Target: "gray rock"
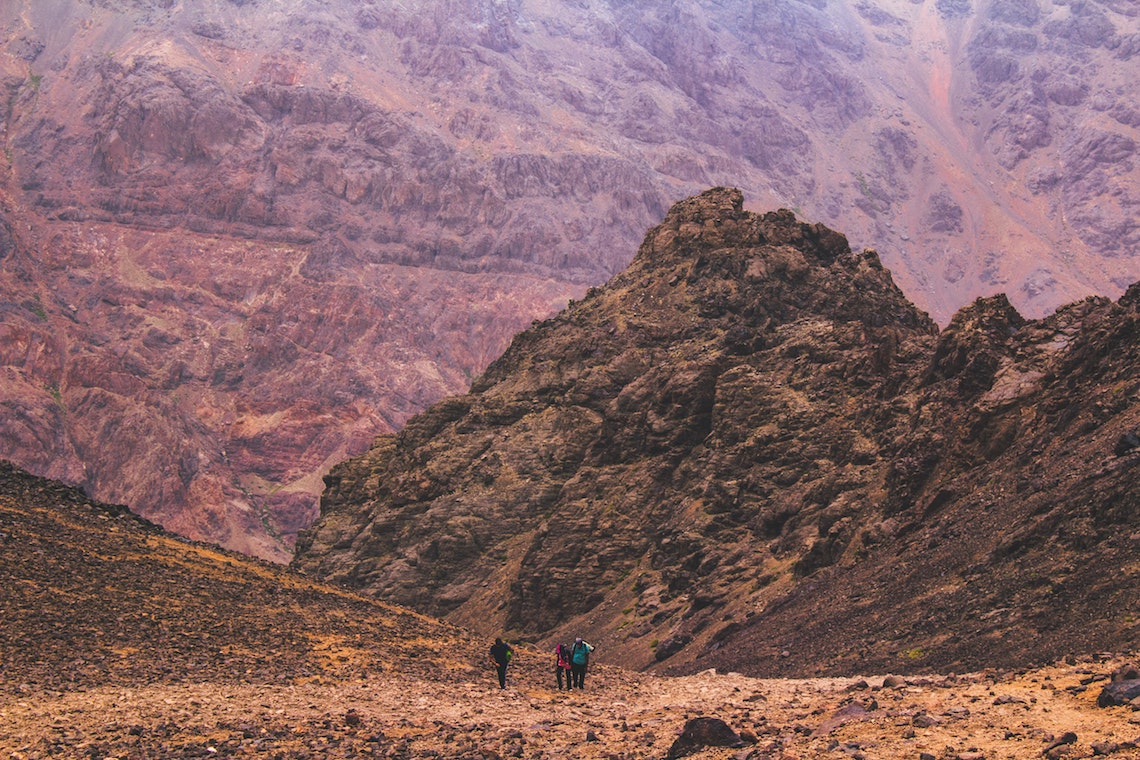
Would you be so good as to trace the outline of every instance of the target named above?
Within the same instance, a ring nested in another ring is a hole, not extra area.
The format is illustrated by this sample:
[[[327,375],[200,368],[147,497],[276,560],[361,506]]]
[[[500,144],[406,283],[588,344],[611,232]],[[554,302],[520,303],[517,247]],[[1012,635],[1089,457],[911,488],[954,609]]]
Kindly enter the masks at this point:
[[[663,661],[674,655],[683,649],[687,644],[691,642],[692,637],[686,634],[682,634],[668,638],[659,643],[654,652],[655,660],[659,662]]]
[[[1123,705],[1140,696],[1140,679],[1132,679],[1113,682],[1105,686],[1098,697],[1097,704],[1101,707],[1118,706]]]
[[[686,756],[704,747],[741,747],[745,744],[739,735],[735,732],[721,719],[709,717],[700,717],[688,720],[682,733],[670,748],[666,758],[670,760]]]
[[[1140,434],[1134,431],[1130,431],[1120,436],[1114,448],[1114,454],[1117,456],[1124,456],[1140,446]],[[1132,665],[1131,670],[1133,674],[1130,678],[1140,678],[1140,672]],[[1123,679],[1114,679],[1115,680],[1125,680]]]

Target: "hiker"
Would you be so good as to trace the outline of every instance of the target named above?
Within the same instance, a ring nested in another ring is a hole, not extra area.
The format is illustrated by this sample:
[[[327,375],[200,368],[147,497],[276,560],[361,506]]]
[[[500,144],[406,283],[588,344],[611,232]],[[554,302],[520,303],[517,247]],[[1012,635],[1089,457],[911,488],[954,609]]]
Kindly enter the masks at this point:
[[[560,692],[563,688],[563,677],[565,673],[566,690],[572,689],[571,678],[570,647],[568,645],[560,643],[556,647],[554,651],[556,664],[555,669],[558,686]]]
[[[572,645],[570,653],[571,675],[572,688],[576,687],[580,689],[584,689],[584,681],[589,659],[589,655],[595,648],[579,636]]]
[[[494,663],[497,670],[498,678],[501,689],[505,689],[507,667],[513,657],[513,649],[500,638],[496,638],[495,642],[490,648],[490,655]]]

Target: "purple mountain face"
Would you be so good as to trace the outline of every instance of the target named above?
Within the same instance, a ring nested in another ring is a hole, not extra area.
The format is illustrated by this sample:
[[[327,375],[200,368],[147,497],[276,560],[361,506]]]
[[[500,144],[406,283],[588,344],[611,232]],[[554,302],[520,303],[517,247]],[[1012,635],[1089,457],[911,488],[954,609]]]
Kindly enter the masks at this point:
[[[855,247],[873,246],[907,297],[941,324],[977,296],[1002,293],[1032,319],[1092,293],[1116,298],[1140,273],[1137,245],[1140,17],[1127,2],[1020,0],[909,2],[619,2],[228,0],[202,4],[157,0],[14,0],[0,9],[0,79],[5,91],[0,162],[0,456],[130,507],[176,531],[283,562],[298,531],[315,518],[322,474],[440,397],[463,391],[522,328],[626,268],[643,234],[675,201],[714,185],[739,186],[755,211],[782,207],[846,232]]]

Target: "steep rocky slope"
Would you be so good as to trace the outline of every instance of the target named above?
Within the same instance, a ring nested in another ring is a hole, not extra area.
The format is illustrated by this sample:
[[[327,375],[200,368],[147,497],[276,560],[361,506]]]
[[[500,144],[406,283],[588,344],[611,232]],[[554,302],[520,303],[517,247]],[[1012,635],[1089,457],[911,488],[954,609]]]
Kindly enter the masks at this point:
[[[79,490],[38,478],[0,461],[0,544],[5,552],[0,597],[5,623],[0,629],[0,691],[12,694],[161,683],[284,684],[319,678],[353,679],[381,674],[397,660],[405,676],[442,677],[449,666],[445,652],[476,663],[484,647],[465,632],[417,614],[289,574],[279,566],[179,538],[117,506],[92,501]],[[388,654],[382,659],[371,656],[378,649]]]
[[[1137,16],[1125,2],[1032,0],[823,2],[607,2],[308,0],[181,3],[164,0],[16,0],[0,7],[0,302],[2,307],[0,455],[134,509],[187,535],[284,561],[297,530],[314,518],[321,474],[441,396],[462,392],[516,331],[625,268],[641,237],[673,201],[716,184],[739,186],[763,208],[787,206],[876,247],[912,300],[942,323],[972,298],[1004,290],[1023,313],[1036,317],[1092,292],[1115,297],[1137,276]]]
[[[495,356],[513,331],[565,300],[565,290],[555,282],[476,275],[464,278],[462,288],[473,303],[461,309],[452,302],[455,280],[434,270],[363,266],[351,272],[313,274],[305,266],[313,252],[294,245],[261,246],[227,236],[198,237],[94,224],[56,234],[49,243],[50,262],[22,243],[7,250],[0,277],[9,299],[0,304],[0,454],[38,473],[81,485],[104,500],[128,504],[137,512],[183,534],[277,561],[287,561],[295,532],[313,520],[321,474],[333,463],[365,449],[377,432],[396,430],[407,417],[442,395],[467,386],[470,377]]]
[[[752,673],[788,673],[811,665],[826,673],[1024,663],[1069,653],[1136,645],[1138,499],[1132,486],[1140,459],[1140,401],[1137,382],[1137,287],[1116,303],[1094,297],[1035,322],[1023,318],[1000,296],[964,308],[942,332],[901,294],[874,252],[853,253],[843,236],[784,211],[758,215],[743,210],[740,191],[720,188],[680,203],[647,236],[629,269],[564,312],[522,333],[466,394],[441,401],[327,476],[321,519],[299,542],[294,564],[307,572],[489,632],[498,629],[547,640],[585,630],[623,663],[685,672],[714,665]]]

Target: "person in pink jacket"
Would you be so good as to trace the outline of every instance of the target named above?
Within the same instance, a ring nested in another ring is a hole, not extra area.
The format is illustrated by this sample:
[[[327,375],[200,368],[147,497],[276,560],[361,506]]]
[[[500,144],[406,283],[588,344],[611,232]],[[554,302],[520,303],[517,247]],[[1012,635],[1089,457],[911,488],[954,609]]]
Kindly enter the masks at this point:
[[[556,646],[554,651],[556,663],[555,664],[555,670],[559,690],[563,690],[563,677],[565,673],[565,688],[568,690],[572,688],[571,679],[570,646],[561,643]]]

